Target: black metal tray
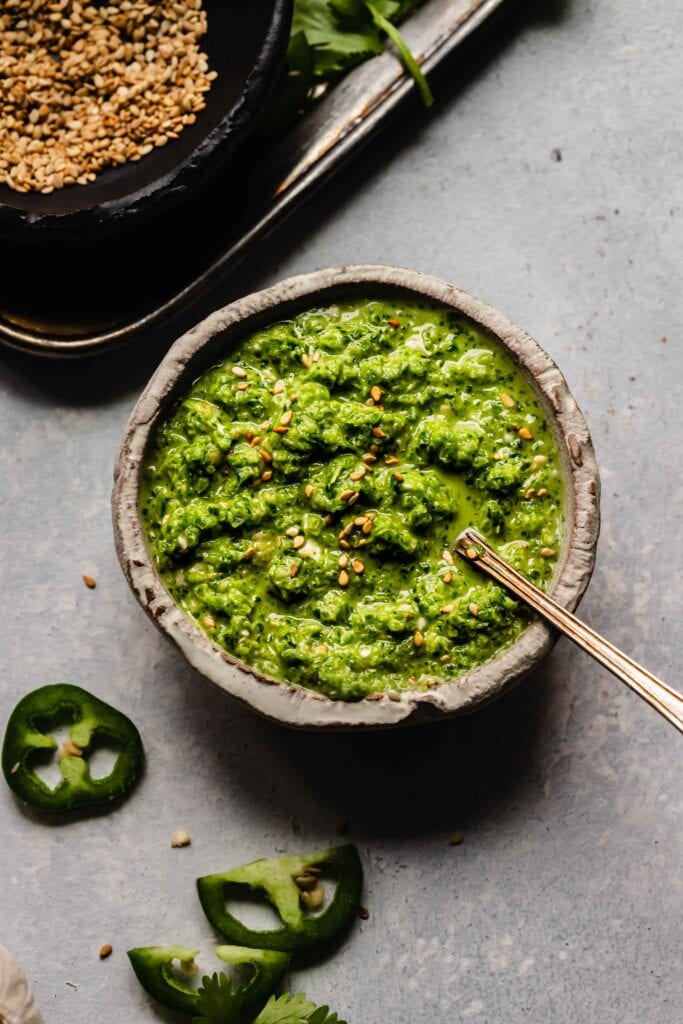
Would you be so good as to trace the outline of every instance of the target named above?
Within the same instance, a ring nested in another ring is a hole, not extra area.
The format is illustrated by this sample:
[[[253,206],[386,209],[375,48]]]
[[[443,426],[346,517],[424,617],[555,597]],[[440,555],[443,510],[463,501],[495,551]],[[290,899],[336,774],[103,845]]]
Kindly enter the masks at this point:
[[[319,100],[310,111],[278,138],[252,140],[225,170],[179,209],[110,238],[67,243],[57,241],[5,247],[3,277],[0,287],[0,342],[33,354],[52,356],[86,356],[116,346],[156,329],[191,308],[238,265],[247,254],[386,125],[399,108],[416,90],[394,55],[388,51],[357,68]],[[412,50],[430,78],[448,65],[450,59],[510,0],[430,0],[401,28]]]

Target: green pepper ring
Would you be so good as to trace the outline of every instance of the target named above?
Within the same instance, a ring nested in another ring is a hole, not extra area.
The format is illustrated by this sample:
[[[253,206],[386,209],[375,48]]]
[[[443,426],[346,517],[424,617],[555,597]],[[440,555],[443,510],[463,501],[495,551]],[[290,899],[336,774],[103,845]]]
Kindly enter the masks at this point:
[[[2,769],[7,783],[16,795],[26,803],[45,812],[58,813],[115,801],[122,797],[135,785],[143,770],[144,756],[141,738],[137,728],[124,714],[79,687],[68,684],[56,684],[42,687],[24,696],[12,712],[7,725],[2,752]],[[42,731],[39,723],[57,723],[65,718],[72,719],[69,739],[84,751],[97,739],[105,739],[117,746],[117,758],[111,773],[102,779],[92,779],[86,759],[81,756],[65,756],[60,763],[62,780],[52,789],[31,770],[30,762],[35,750],[53,750],[57,745],[53,737]]]
[[[200,902],[209,921],[227,940],[245,946],[295,953],[327,944],[343,931],[355,917],[360,902],[363,880],[362,866],[356,846],[350,844],[310,855],[258,860],[223,873],[205,876],[197,880]],[[283,923],[280,928],[265,930],[251,929],[232,915],[225,906],[225,893],[240,886],[263,893],[281,916]],[[338,874],[338,883],[334,897],[328,908],[318,915],[306,916],[300,905],[301,894],[294,879],[312,866],[330,864]]]
[[[140,983],[147,993],[160,1003],[172,1009],[188,1013],[197,1013],[198,993],[185,985],[170,969],[173,960],[184,962],[194,960],[200,950],[185,947],[140,947],[129,950],[127,955]],[[236,965],[249,964],[255,968],[255,975],[237,990],[242,993],[241,1010],[251,1009],[264,1003],[282,981],[290,962],[290,955],[276,951],[254,949],[236,946],[218,946],[215,953],[223,962]]]

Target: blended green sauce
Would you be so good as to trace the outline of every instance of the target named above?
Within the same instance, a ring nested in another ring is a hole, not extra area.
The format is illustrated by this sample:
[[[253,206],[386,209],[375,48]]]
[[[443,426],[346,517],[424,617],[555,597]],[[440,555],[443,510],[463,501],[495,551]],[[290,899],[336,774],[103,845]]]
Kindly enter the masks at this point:
[[[513,642],[530,621],[525,611],[506,592],[448,551],[464,526],[475,525],[523,573],[542,587],[552,578],[562,533],[561,477],[553,435],[528,383],[496,340],[442,307],[365,301],[309,311],[246,338],[229,359],[202,375],[160,429],[144,470],[142,509],[151,554],[175,600],[214,642],[264,674],[350,701],[376,692],[426,688],[460,676]]]

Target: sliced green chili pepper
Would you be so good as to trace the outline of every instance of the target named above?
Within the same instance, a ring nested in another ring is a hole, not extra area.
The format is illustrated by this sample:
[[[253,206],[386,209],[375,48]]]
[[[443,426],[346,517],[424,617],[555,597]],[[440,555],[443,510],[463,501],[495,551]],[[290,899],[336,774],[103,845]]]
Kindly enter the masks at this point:
[[[169,1008],[192,1014],[198,1011],[198,993],[185,982],[173,965],[173,961],[178,961],[182,964],[192,964],[200,950],[180,947],[142,947],[129,950],[128,956],[138,979],[149,995]],[[225,945],[216,947],[216,954],[223,962],[233,965],[247,965],[254,968],[254,975],[236,990],[241,1011],[251,1009],[264,1003],[280,984],[288,968],[290,956],[282,952]]]
[[[361,862],[355,845],[346,845],[310,855],[284,857],[273,859],[261,859],[220,874],[209,875],[198,879],[199,897],[206,915],[215,928],[228,940],[242,945],[294,953],[328,943],[349,924],[357,912],[362,890],[363,874]],[[244,888],[262,893],[278,912],[283,922],[281,927],[271,930],[256,930],[248,927],[232,915],[226,907],[226,898]],[[331,866],[337,877],[337,889],[328,907],[317,914],[308,913],[305,908],[315,909],[318,904],[311,897],[322,888],[316,877],[325,866]]]
[[[2,752],[2,768],[7,783],[21,800],[44,811],[60,813],[117,800],[130,790],[141,774],[144,762],[142,743],[137,728],[125,715],[77,686],[66,684],[44,686],[28,694],[17,704],[8,721]],[[60,749],[60,768],[63,779],[52,789],[32,770],[37,752],[53,750],[58,744],[48,732],[66,722],[72,722],[68,741]],[[117,748],[117,758],[111,773],[99,780],[91,777],[86,756],[102,739]]]

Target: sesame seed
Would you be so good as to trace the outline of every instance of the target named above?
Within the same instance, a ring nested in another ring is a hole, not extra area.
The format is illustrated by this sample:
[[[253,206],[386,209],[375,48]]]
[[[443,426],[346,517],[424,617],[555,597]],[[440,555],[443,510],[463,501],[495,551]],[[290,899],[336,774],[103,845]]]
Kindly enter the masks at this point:
[[[401,322],[399,319],[395,318],[390,318],[386,321],[391,327],[397,328],[401,326]]]
[[[385,457],[385,464],[390,467],[400,464],[400,460],[394,455],[389,456]]]
[[[230,369],[234,375],[239,378],[243,378],[247,376],[247,372],[244,368],[240,366],[235,365]]]
[[[296,550],[302,547],[305,542],[305,538],[300,534],[293,539],[293,548]]]
[[[87,588],[91,589],[95,589],[97,585],[95,580],[92,576],[84,575],[82,579]]]
[[[280,424],[286,427],[291,421],[293,417],[293,411],[290,409],[285,412],[282,416],[280,420]]]
[[[376,402],[380,402],[382,395],[382,389],[378,385],[374,385],[371,389],[370,393],[372,398]]]
[[[301,362],[305,368],[309,368],[311,364],[311,358],[307,353],[303,353],[301,357]]]
[[[275,395],[280,394],[284,392],[285,386],[284,380],[280,379],[275,384],[272,390],[272,394]]]
[[[403,476],[400,472],[396,471],[393,474],[394,479],[399,483],[404,481],[404,477]]]
[[[354,489],[345,489],[339,496],[341,501],[349,501],[350,498],[357,493]]]
[[[468,609],[471,615],[475,616],[475,617],[479,615],[479,609],[477,603],[469,603]]]
[[[362,527],[362,533],[367,535],[370,534],[373,528],[373,524],[372,519],[368,518]]]
[[[542,548],[540,553],[543,558],[550,558],[555,557],[557,553],[556,549],[551,548],[547,547]]]
[[[273,475],[273,470],[267,470],[262,473],[260,478],[262,482],[267,482],[272,479]]]
[[[441,609],[441,614],[449,614],[455,610],[456,605],[453,603],[445,605]]]
[[[548,460],[546,455],[538,454],[533,457],[532,461],[534,465],[539,466],[545,464]]]
[[[349,476],[350,479],[355,482],[363,478],[367,471],[366,467],[362,467],[357,470],[351,473]]]
[[[359,559],[354,559],[352,564],[354,572],[357,574],[362,574],[365,568],[364,563]]]
[[[367,453],[362,456],[362,461],[368,463],[373,463],[377,461],[377,456],[371,453]]]
[[[514,399],[508,394],[504,392],[500,393],[500,400],[504,407],[511,409],[515,407],[516,403]]]
[[[278,426],[273,427],[275,433],[279,435],[283,435],[289,432],[289,428],[285,426]]]
[[[386,438],[386,434],[380,426],[376,426],[372,428],[372,434],[377,438],[381,439]]]
[[[314,490],[313,485],[309,483],[309,484],[306,485],[305,489],[305,493],[306,497],[310,498],[312,495]]]
[[[346,587],[349,582],[349,577],[347,572],[343,568],[338,577],[338,582],[341,587]]]
[[[413,640],[414,646],[419,647],[423,646],[425,642],[424,635],[418,629],[413,636]]]
[[[348,554],[344,553],[339,557],[338,563],[339,567],[343,569],[347,568],[349,564],[349,558]]]
[[[272,455],[264,449],[259,449],[259,454],[264,461],[268,463],[272,463]]]
[[[521,427],[518,431],[518,435],[522,440],[528,441],[533,439],[533,435],[528,427]]]
[[[538,498],[543,498],[548,496],[549,492],[547,488],[540,488],[537,493]]]
[[[454,560],[452,554],[447,548],[442,551],[441,557],[443,561],[452,566],[454,564]]]
[[[299,569],[299,565],[295,563],[290,566],[290,577],[293,578],[298,574]]]
[[[256,547],[251,546],[244,552],[243,557],[246,560],[251,560],[255,556],[256,552]]]
[[[237,391],[245,391],[251,387],[251,382],[245,381],[243,381],[237,385]]]

